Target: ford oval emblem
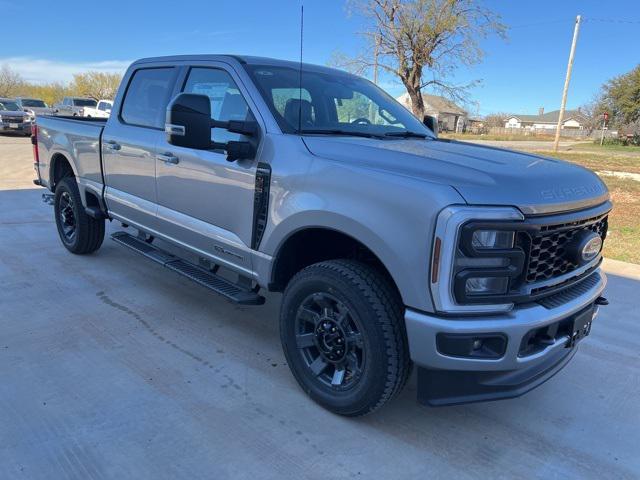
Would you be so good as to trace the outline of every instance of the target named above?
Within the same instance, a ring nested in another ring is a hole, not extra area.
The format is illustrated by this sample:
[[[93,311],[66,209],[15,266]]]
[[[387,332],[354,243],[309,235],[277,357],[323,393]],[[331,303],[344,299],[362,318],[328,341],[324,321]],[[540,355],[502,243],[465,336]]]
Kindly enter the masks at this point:
[[[580,253],[582,261],[586,263],[590,261],[596,257],[600,253],[602,246],[602,237],[594,233],[589,236],[585,243],[584,242]]]

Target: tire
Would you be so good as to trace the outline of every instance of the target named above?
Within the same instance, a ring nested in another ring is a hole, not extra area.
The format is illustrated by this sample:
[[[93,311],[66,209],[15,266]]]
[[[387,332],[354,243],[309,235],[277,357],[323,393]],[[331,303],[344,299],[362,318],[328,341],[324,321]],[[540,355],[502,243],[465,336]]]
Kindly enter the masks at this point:
[[[99,249],[104,239],[105,231],[105,219],[95,219],[86,214],[83,206],[78,188],[74,177],[65,177],[56,185],[54,199],[54,208],[56,224],[61,241],[67,250],[75,254],[89,254]]]
[[[334,413],[347,416],[361,416],[377,410],[401,391],[410,375],[412,365],[409,357],[407,339],[403,316],[404,308],[398,295],[385,277],[375,269],[360,262],[349,260],[332,260],[310,265],[295,275],[285,289],[280,316],[280,334],[285,356],[292,372],[300,386],[314,401]]]

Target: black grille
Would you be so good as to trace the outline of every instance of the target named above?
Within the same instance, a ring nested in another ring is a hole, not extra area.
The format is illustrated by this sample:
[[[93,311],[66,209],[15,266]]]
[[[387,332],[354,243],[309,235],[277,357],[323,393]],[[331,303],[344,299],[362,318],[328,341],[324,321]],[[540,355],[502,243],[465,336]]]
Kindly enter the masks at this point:
[[[607,231],[607,215],[562,224],[544,225],[534,233],[520,233],[518,240],[521,246],[526,247],[524,251],[529,251],[526,283],[533,283],[554,278],[574,270],[580,266],[569,253],[567,246],[580,232],[589,231],[597,233],[604,241]]]
[[[7,125],[11,123],[11,124],[15,123],[17,124],[21,124],[23,123],[23,119],[20,117],[13,118],[11,117],[3,117],[2,120],[3,123]]]

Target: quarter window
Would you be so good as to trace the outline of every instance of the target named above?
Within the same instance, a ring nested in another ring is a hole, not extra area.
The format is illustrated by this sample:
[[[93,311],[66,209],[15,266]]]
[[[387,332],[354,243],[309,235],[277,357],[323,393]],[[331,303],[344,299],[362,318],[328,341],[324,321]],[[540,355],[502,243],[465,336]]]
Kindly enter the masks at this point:
[[[175,73],[175,68],[154,68],[150,69],[140,69],[135,72],[129,84],[124,100],[121,115],[123,121],[129,124],[157,128],[163,128],[166,108],[173,89]]]

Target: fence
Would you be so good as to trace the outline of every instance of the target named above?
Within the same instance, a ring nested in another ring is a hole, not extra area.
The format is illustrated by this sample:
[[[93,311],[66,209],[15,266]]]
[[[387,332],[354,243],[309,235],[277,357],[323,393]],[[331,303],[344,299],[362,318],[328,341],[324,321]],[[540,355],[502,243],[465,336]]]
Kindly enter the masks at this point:
[[[473,126],[466,129],[467,132],[475,134],[483,134],[505,136],[517,136],[544,137],[555,136],[556,128],[551,129],[541,128],[536,129],[524,128],[487,127],[477,127]],[[587,138],[593,138],[600,135],[599,131],[590,132],[585,129],[561,129],[561,137],[586,139]]]

